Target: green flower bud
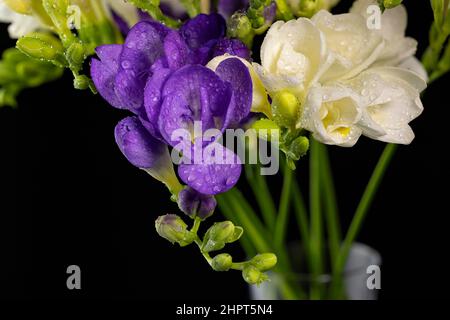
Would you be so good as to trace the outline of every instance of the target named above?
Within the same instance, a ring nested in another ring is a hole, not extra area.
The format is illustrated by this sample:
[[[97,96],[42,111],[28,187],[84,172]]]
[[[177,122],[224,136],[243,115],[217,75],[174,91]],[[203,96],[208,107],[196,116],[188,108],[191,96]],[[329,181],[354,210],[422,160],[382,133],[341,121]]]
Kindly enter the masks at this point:
[[[290,144],[287,154],[287,155],[291,160],[297,161],[306,154],[309,149],[309,140],[306,136],[301,136],[297,138]]]
[[[90,78],[85,75],[79,75],[74,78],[74,88],[80,90],[84,90],[90,88],[90,87],[92,84],[92,82]]]
[[[244,13],[240,12],[235,12],[228,21],[228,27],[227,25],[228,34],[230,37],[239,39],[249,47],[250,47],[253,40],[254,35],[254,31],[251,23],[248,17]]]
[[[384,7],[388,9],[394,8],[395,7],[401,4],[403,0],[384,0],[383,3]]]
[[[181,218],[176,215],[172,214],[166,214],[168,215],[161,216],[156,220],[155,225],[156,230],[160,236],[166,239],[172,243],[178,243],[181,247],[186,246],[192,243],[195,239],[195,234],[187,230],[187,226]]]
[[[254,285],[258,285],[267,280],[268,280],[268,276],[259,270],[255,266],[251,265],[247,265],[243,270],[242,275],[244,280],[248,283]]]
[[[211,265],[214,271],[228,271],[231,267],[233,262],[232,261],[232,256],[226,253],[225,253],[215,256],[212,260]]]
[[[217,251],[223,249],[227,243],[231,243],[238,240],[242,236],[243,232],[243,228],[234,225],[233,223],[229,221],[222,222],[216,223],[211,227],[208,230],[205,235],[201,250],[205,252]]]
[[[294,127],[300,114],[300,103],[296,96],[292,93],[288,91],[282,91],[274,95],[272,103],[272,109],[274,120],[278,125],[286,127]]]
[[[82,43],[78,42],[73,42],[69,47],[66,52],[66,58],[69,63],[69,65],[74,67],[78,69],[81,69],[83,63],[86,58],[86,49]]]
[[[258,254],[249,262],[260,271],[266,271],[272,269],[277,263],[277,257],[275,254],[271,253],[266,253],[262,254]]]
[[[270,141],[271,135],[272,137],[272,132],[276,131],[280,132],[280,127],[273,121],[269,119],[261,119],[256,121],[252,124],[252,128],[257,131],[258,137]]]
[[[29,35],[24,37],[23,37],[18,40],[16,45],[19,50],[31,58],[38,59],[43,61],[50,62],[58,66],[62,67],[65,63],[64,52],[61,43],[57,39],[52,36],[48,34],[38,33],[33,33]]]

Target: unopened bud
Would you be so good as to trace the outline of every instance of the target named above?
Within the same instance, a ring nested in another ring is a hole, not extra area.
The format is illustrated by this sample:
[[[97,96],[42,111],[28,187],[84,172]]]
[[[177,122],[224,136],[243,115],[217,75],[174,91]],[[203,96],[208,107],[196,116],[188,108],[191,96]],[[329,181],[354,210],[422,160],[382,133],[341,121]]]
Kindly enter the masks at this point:
[[[292,93],[288,91],[282,91],[274,95],[272,103],[272,110],[274,117],[275,122],[280,126],[291,127],[295,126],[300,113],[300,103],[296,96]]]
[[[69,47],[67,50],[66,55],[67,60],[71,66],[77,66],[75,67],[81,68],[83,63],[86,58],[86,50],[83,44],[79,42],[73,42]]]
[[[243,270],[242,275],[244,280],[248,283],[254,285],[258,285],[267,280],[268,276],[259,270],[259,269],[252,265],[247,265]]]
[[[255,121],[252,125],[252,129],[256,130],[259,137],[266,140],[270,141],[270,139],[273,133],[278,132],[278,136],[279,135],[280,127],[273,121],[269,119],[262,119]]]
[[[271,253],[265,253],[263,254],[259,254],[254,257],[251,261],[251,264],[259,270],[262,271],[266,271],[272,269],[277,263],[277,257],[275,254]]]
[[[231,267],[233,262],[232,261],[232,256],[226,253],[224,253],[218,255],[214,257],[211,263],[213,270],[218,271],[228,271]]]
[[[244,13],[240,12],[235,12],[237,13],[233,14],[229,21],[228,27],[228,31],[231,37],[235,37],[241,39],[246,39],[253,32],[252,25],[249,19]]]
[[[155,225],[156,230],[160,236],[166,239],[172,243],[178,243],[181,247],[191,244],[195,239],[195,235],[187,229],[187,226],[181,218],[176,215],[172,214],[166,214],[168,215],[161,216],[156,220]]]
[[[390,9],[395,7],[401,4],[403,0],[385,0],[383,1],[383,5],[386,9]]]
[[[227,243],[231,243],[236,241],[242,236],[243,232],[243,228],[234,225],[233,223],[229,221],[222,222],[216,223],[211,227],[208,230],[205,235],[204,240],[202,246],[202,251],[207,252],[215,251],[223,249]]]
[[[214,212],[217,205],[217,201],[215,200],[214,196],[202,194],[193,189],[188,186],[179,193],[178,200],[178,204],[181,211],[192,218],[198,217],[203,220],[211,216]]]
[[[65,59],[63,55],[64,54],[63,49],[60,43],[57,39],[52,36],[48,34],[38,33],[33,33],[29,35],[24,37],[23,37],[18,40],[16,45],[19,50],[27,55],[32,58],[37,59],[44,61],[51,62],[59,66],[63,65]]]
[[[309,149],[309,140],[308,138],[304,136],[300,136],[293,141],[289,147],[287,154],[289,158],[295,161],[297,161],[307,153]]]

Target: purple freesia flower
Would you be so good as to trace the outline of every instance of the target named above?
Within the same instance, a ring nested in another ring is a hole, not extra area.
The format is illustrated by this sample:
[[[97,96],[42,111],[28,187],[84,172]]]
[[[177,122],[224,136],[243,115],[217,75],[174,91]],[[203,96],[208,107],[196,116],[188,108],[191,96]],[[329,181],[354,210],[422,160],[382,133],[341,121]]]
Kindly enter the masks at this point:
[[[130,135],[130,139],[139,140],[142,150],[136,149],[134,143],[132,148],[126,148],[127,140],[121,140],[123,128],[116,132],[117,142],[128,159],[135,165],[147,164],[145,154],[152,151],[150,147],[159,141],[183,152],[183,158],[191,160],[187,150],[202,153],[202,161],[183,161],[178,168],[180,177],[186,184],[202,194],[211,195],[227,191],[237,182],[241,172],[241,166],[237,155],[220,145],[213,139],[199,144],[186,141],[180,146],[179,141],[171,136],[179,129],[190,130],[196,121],[202,121],[202,133],[209,129],[216,129],[219,133],[228,128],[236,126],[247,117],[250,111],[252,98],[252,81],[248,70],[239,59],[228,59],[222,62],[215,72],[203,66],[213,57],[226,53],[248,58],[250,53],[239,41],[224,39],[225,23],[220,14],[211,15],[200,15],[184,24],[179,31],[172,30],[156,22],[140,22],[131,29],[123,45],[107,45],[97,48],[98,59],[93,59],[91,65],[92,78],[100,94],[114,107],[131,111],[137,116],[131,120],[137,134]],[[148,139],[149,143],[143,143],[143,139]],[[146,134],[141,131],[145,126]]]

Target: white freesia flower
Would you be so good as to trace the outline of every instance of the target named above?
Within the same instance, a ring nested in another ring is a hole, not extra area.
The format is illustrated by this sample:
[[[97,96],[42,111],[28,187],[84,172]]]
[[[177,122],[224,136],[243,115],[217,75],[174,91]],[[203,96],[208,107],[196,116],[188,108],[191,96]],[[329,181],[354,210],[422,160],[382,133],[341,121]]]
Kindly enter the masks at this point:
[[[324,74],[321,80],[324,82],[339,78],[350,78],[358,74],[375,62],[380,55],[385,45],[380,32],[368,29],[366,19],[361,15],[352,13],[333,15],[327,11],[322,10],[312,17],[312,21],[325,36],[328,49],[334,60],[334,62],[330,69]]]
[[[24,14],[18,13],[14,11],[8,6],[4,0],[0,0],[0,22],[9,24],[8,31],[10,38],[16,39],[26,34],[36,30],[44,26],[41,23],[36,17]]]
[[[423,107],[419,94],[425,89],[427,76],[423,66],[414,56],[417,44],[416,40],[404,36],[408,17],[403,5],[387,11],[381,16],[381,29],[370,29],[367,23],[368,13],[367,8],[371,5],[376,4],[376,0],[357,0],[350,13],[334,15],[324,10],[320,11],[310,19],[303,18],[285,23],[277,22],[272,26],[264,40],[261,50],[261,66],[254,65],[270,95],[286,90],[296,95],[302,105],[296,127],[310,130],[316,139],[324,143],[342,146],[353,146],[361,135],[391,143],[408,144],[415,138],[409,123],[422,113]]]
[[[232,58],[237,58],[245,64],[249,70],[250,75],[252,79],[253,88],[252,105],[251,111],[263,113],[270,117],[271,115],[270,105],[268,100],[268,96],[261,80],[251,64],[246,60],[242,58],[228,54],[224,54],[224,55],[213,58],[207,65],[208,68],[215,71],[221,62],[227,59]]]
[[[317,85],[311,88],[305,102],[303,113],[300,124],[302,128],[304,128],[312,132],[315,139],[324,143],[347,147],[353,146],[362,134],[362,129],[357,125],[361,121],[362,113],[361,102],[359,96],[351,89],[342,85],[324,86]]]
[[[269,30],[263,42],[261,49],[261,65],[254,64],[255,69],[261,78],[266,88],[270,94],[286,89],[293,91],[303,100],[306,90],[317,81],[321,74],[326,70],[328,63],[328,54],[325,40],[322,33],[318,29],[309,19],[303,18],[286,22],[279,21],[273,24]]]
[[[415,39],[405,36],[405,33],[407,25],[407,13],[406,9],[402,4],[392,9],[385,10],[381,16],[380,25],[381,29],[379,31],[385,42],[384,48],[377,59],[380,65],[397,65],[415,54],[417,49],[417,42]],[[378,6],[377,0],[358,0],[353,5],[349,12],[361,15],[366,21],[369,17],[368,8],[372,5]]]
[[[414,134],[409,124],[413,120],[419,116],[423,111],[423,106],[420,98],[420,94],[426,87],[426,83],[420,76],[415,73],[405,69],[394,67],[376,67],[369,69],[347,83],[349,87],[359,94],[359,99],[363,113],[362,118],[358,126],[363,130],[363,134],[371,138],[390,143],[405,144],[411,143],[414,138]]]

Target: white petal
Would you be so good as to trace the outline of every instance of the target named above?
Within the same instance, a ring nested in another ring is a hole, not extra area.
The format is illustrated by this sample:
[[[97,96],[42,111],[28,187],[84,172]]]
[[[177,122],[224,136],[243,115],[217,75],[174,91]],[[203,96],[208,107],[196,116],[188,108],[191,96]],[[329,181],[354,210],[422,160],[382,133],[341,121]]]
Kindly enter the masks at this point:
[[[416,57],[413,56],[405,60],[397,67],[402,68],[403,68],[415,73],[420,77],[426,82],[428,82],[428,76],[427,72],[422,64]]]
[[[384,44],[381,34],[377,31],[368,29],[365,20],[361,15],[350,13],[346,14],[334,15],[324,10],[322,10],[312,17],[313,23],[322,31],[325,36],[328,48],[336,57],[335,64],[323,76],[321,80],[326,82],[338,78],[350,78],[356,75],[371,65],[377,59],[383,50]]]
[[[354,145],[362,134],[362,130],[357,125],[361,118],[361,113],[358,98],[353,91],[348,88],[340,86],[326,87],[316,86],[310,89],[304,105],[304,109],[300,121],[297,126],[313,132],[314,138],[323,143],[346,147],[350,147]]]
[[[261,49],[261,58],[263,70],[271,77],[279,78],[276,82],[287,80],[289,82],[295,82],[304,89],[311,85],[318,78],[316,74],[320,73],[327,58],[326,43],[322,34],[309,19],[301,18],[285,22],[280,21],[275,23],[269,30],[263,42]]]
[[[426,83],[416,74],[405,69],[390,67],[385,67],[381,68],[372,68],[363,73],[356,78],[346,82],[360,95],[363,106],[363,115],[359,124],[363,131],[364,135],[374,139],[394,143],[406,144],[411,142],[414,136],[408,124],[423,112],[423,106],[420,100],[420,92],[426,87]]]

